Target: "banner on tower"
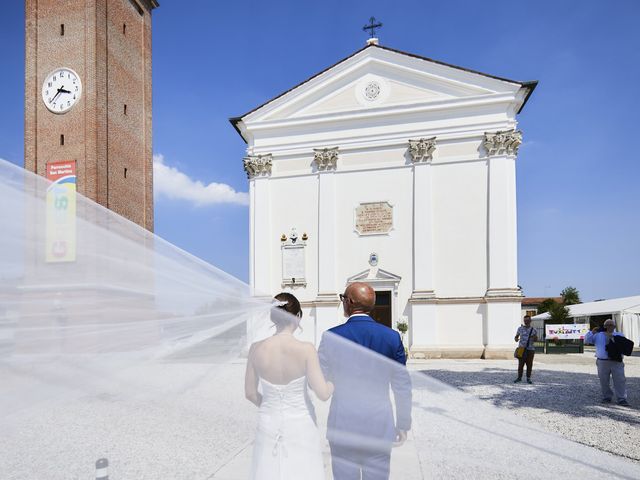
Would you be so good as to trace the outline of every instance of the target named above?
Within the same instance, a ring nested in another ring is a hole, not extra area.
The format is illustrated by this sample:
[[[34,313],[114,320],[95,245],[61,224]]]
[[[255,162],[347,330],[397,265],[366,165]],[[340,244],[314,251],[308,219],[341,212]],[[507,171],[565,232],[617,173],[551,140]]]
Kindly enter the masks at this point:
[[[46,247],[45,258],[47,262],[70,262],[76,260],[76,161],[60,161],[58,162],[48,162],[46,166],[46,178],[52,182],[47,189],[46,204]]]

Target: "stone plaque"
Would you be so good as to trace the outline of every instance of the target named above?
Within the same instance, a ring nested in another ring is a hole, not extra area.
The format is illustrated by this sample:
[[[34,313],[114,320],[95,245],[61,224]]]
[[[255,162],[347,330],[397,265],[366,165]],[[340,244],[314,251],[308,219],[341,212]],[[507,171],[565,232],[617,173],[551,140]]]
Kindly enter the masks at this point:
[[[387,234],[392,229],[393,225],[393,207],[387,202],[374,202],[370,203],[361,203],[355,210],[355,229],[361,235]]]
[[[287,245],[282,247],[282,269],[283,283],[292,285],[299,284],[305,284],[305,249],[303,245]]]

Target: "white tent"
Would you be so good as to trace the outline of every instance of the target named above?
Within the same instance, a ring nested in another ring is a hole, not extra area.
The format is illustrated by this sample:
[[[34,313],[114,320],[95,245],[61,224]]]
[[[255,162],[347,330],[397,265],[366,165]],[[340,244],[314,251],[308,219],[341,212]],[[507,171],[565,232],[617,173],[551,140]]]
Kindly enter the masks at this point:
[[[568,306],[570,312],[570,316],[575,323],[587,323],[592,316],[609,315],[616,323],[617,329],[638,346],[640,343],[640,295],[586,303]],[[546,320],[550,317],[549,313],[544,313],[532,317],[532,320]]]

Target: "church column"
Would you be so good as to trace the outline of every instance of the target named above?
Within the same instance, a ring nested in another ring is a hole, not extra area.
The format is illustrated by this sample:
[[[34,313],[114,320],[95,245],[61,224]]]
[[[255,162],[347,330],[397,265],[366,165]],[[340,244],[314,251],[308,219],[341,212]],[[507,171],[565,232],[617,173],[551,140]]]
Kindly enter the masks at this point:
[[[518,148],[522,140],[521,131],[510,130],[485,134],[483,144],[488,156],[488,287],[485,297],[487,304],[484,329],[485,358],[493,358],[512,355],[513,336],[520,320],[520,300],[522,295],[517,285],[517,236],[515,164]]]
[[[271,246],[269,178],[272,166],[272,158],[271,154],[245,157],[243,161],[245,170],[249,179],[250,209],[250,281],[251,295],[258,297],[270,298],[272,294],[270,282],[271,278]],[[267,324],[264,318],[252,318],[247,321],[247,347],[264,334],[259,327]]]
[[[336,225],[335,174],[338,157],[338,147],[332,148],[314,149],[314,162],[318,172],[318,257],[317,261],[318,275],[317,283],[318,287],[317,296],[315,300],[316,308],[316,344],[320,341],[322,332],[338,324],[341,318],[338,309],[339,301],[336,290],[336,273],[335,269],[336,255]]]
[[[250,249],[250,283],[252,290],[252,296],[271,295],[270,280],[270,262],[271,258],[270,243],[270,202],[268,178],[271,174],[272,158],[271,154],[250,156],[244,158],[244,167],[250,182],[250,236],[251,240]]]
[[[412,294],[409,300],[411,307],[411,321],[410,328],[411,350],[416,355],[432,356],[439,342],[435,300],[433,262],[432,190],[432,163],[433,153],[436,148],[436,139],[434,137],[415,140],[409,140],[409,148],[408,152],[413,163],[413,269],[413,277]]]

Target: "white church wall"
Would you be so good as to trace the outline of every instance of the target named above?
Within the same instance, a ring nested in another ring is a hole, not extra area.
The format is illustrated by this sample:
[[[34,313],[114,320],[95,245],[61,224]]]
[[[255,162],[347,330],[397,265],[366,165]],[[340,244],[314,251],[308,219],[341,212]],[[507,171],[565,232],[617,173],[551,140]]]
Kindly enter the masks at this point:
[[[451,139],[453,140],[438,139],[437,149],[434,153],[433,165],[463,161],[467,161],[479,158],[479,147],[481,143],[481,136],[476,137]]]
[[[409,343],[412,350],[417,353],[414,358],[479,358],[482,354],[484,349],[483,338],[483,329],[486,312],[485,304],[469,302],[470,303],[445,303],[414,305],[413,310],[414,314],[410,320],[410,334]]]
[[[439,297],[483,297],[487,288],[487,258],[486,254],[487,242],[487,177],[485,161],[469,161],[458,163],[433,165],[433,222],[434,248],[439,253],[435,257],[435,289]]]
[[[411,264],[412,212],[410,207],[412,199],[412,178],[410,169],[381,170],[337,173],[336,198],[337,250],[338,254],[337,275],[339,282],[338,291],[344,288],[346,279],[370,267],[368,261],[370,253],[377,253],[379,257],[379,267],[403,277],[402,285],[411,282]],[[354,229],[355,210],[360,204],[370,202],[388,202],[393,208],[393,228],[388,234],[360,235]]]
[[[313,151],[307,151],[305,155],[290,155],[278,157],[274,162],[272,178],[292,176],[315,176],[312,172]]]
[[[367,172],[373,169],[388,169],[392,168],[399,169],[411,167],[405,157],[407,149],[406,142],[401,145],[387,145],[371,146],[355,149],[344,149],[340,157],[340,172],[355,171],[366,169]]]
[[[309,238],[305,243],[305,270],[306,288],[297,287],[289,290],[297,296],[300,301],[310,301],[314,299],[318,288],[317,283],[317,277],[318,233],[317,229],[318,199],[317,195],[318,181],[317,176],[301,176],[294,179],[275,177],[271,179],[270,200],[270,220],[271,226],[270,235],[272,239],[270,253],[271,263],[270,290],[274,292],[284,290],[282,283],[282,243],[280,239],[282,234],[289,236],[293,227],[295,228],[300,242],[302,235],[306,232]]]
[[[483,326],[484,308],[482,304],[476,303],[462,303],[458,304],[437,304],[437,318],[440,343],[451,348],[466,349],[476,351],[482,354],[483,346]]]

